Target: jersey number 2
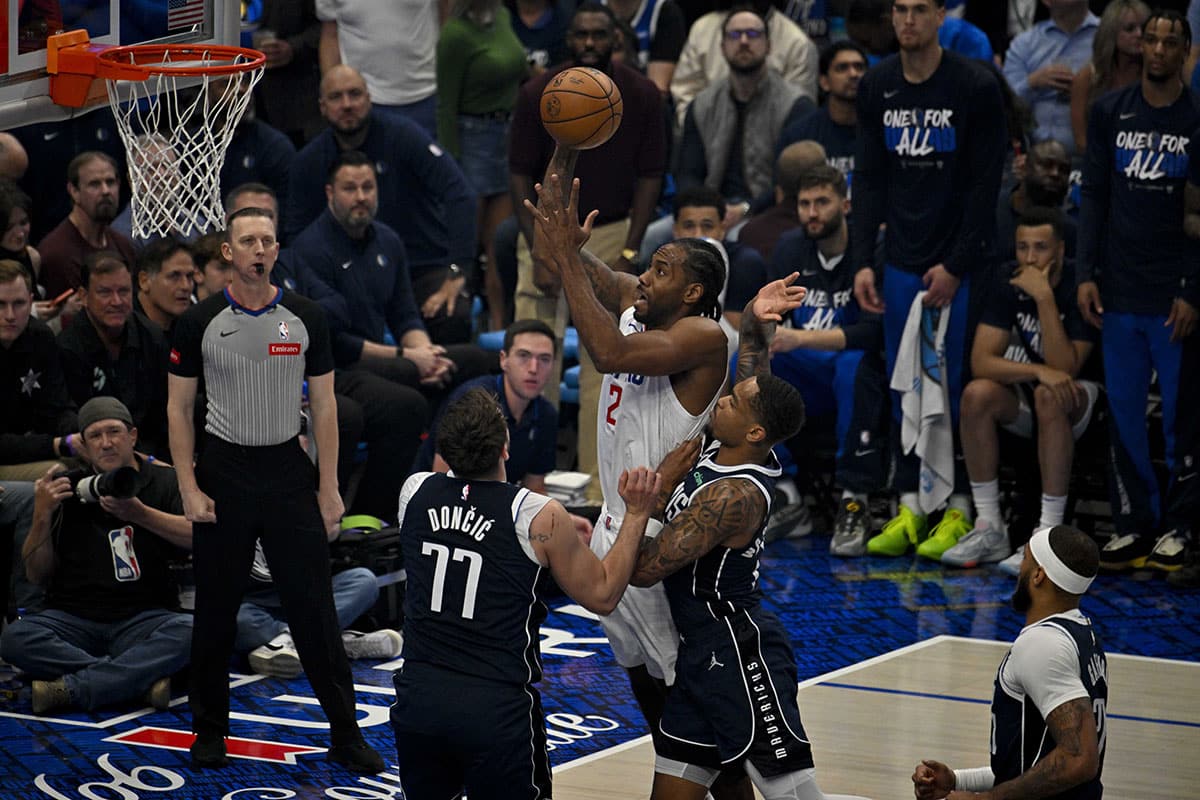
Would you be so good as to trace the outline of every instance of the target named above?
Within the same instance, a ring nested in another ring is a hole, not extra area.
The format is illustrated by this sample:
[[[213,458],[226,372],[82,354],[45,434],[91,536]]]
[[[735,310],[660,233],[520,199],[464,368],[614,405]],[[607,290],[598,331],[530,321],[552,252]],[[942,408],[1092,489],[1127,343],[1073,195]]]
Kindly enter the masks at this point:
[[[444,545],[431,542],[423,542],[422,555],[433,555],[436,561],[435,565],[430,606],[431,612],[442,613],[447,566],[450,560],[457,562],[467,561],[468,571],[463,599],[461,615],[463,619],[473,619],[480,575],[483,559],[481,554],[467,549],[457,548],[451,549]]]
[[[616,426],[615,413],[619,406],[622,398],[623,388],[619,384],[613,383],[610,387],[609,393],[611,401],[607,407],[606,418],[607,425]]]

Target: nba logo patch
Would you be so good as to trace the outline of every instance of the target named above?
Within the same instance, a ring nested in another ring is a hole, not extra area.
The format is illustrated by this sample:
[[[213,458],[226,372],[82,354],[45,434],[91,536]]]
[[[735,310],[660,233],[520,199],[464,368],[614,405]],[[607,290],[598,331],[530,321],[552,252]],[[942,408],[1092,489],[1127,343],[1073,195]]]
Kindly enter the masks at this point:
[[[140,566],[133,545],[133,529],[130,525],[125,527],[109,531],[108,535],[113,561],[115,579],[119,582],[131,582],[139,580],[141,575]]]
[[[464,502],[468,501],[470,489],[469,483],[463,486],[461,494],[461,500]]]
[[[281,340],[288,340],[290,335],[289,329],[287,324],[284,320],[278,323],[278,329],[279,335]]]

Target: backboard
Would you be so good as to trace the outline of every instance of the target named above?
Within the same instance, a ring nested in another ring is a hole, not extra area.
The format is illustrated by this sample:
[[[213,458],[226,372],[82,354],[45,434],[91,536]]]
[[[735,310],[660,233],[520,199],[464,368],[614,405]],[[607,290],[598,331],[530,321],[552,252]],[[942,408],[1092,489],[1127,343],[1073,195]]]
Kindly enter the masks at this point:
[[[79,109],[61,108],[50,101],[46,65],[46,39],[50,34],[77,29],[87,30],[92,44],[130,45],[153,42],[237,44],[240,36],[241,0],[10,0],[0,19],[0,130],[36,123],[58,121],[80,113]]]

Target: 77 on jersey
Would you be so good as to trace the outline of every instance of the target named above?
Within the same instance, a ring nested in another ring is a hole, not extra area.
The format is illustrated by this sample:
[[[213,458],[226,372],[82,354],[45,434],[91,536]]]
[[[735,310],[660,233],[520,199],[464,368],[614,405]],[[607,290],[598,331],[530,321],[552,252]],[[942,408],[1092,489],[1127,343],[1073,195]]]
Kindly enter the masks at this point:
[[[462,619],[473,619],[483,559],[481,554],[472,550],[456,547],[452,549],[445,545],[425,541],[422,546],[422,555],[428,556],[432,555],[435,559],[435,566],[430,603],[430,611],[434,613],[442,613],[445,594],[445,585],[449,562],[467,562],[468,569],[461,613]]]

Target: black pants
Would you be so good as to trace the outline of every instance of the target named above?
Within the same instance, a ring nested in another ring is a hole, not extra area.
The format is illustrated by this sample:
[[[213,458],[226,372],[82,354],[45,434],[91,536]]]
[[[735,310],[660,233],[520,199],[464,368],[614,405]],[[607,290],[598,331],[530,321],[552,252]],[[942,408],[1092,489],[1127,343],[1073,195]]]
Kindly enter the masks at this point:
[[[1175,459],[1174,470],[1167,493],[1164,530],[1174,529],[1188,532],[1194,545],[1200,528],[1200,480],[1196,480],[1200,467],[1200,368],[1200,333],[1193,333],[1183,340],[1176,408],[1175,433]]]
[[[217,522],[193,525],[193,549],[196,601],[191,657],[193,730],[199,735],[228,735],[229,706],[229,665],[236,629],[236,615],[248,581],[256,540],[260,538],[304,669],[330,725],[333,745],[359,742],[353,682],[333,604],[328,545],[315,494],[315,469],[295,439],[275,446],[243,447],[209,436],[196,472],[199,486],[214,501]]]
[[[429,426],[431,406],[420,392],[363,369],[338,369],[335,374],[335,390],[339,396],[339,410],[342,395],[348,397],[361,410],[361,436],[368,446],[366,467],[353,501],[351,513],[374,515],[389,524],[395,524],[400,489],[409,472],[420,444],[420,438]],[[355,452],[352,444],[349,453],[339,453],[339,465],[346,458],[353,462]],[[345,481],[339,466],[339,479]]]

